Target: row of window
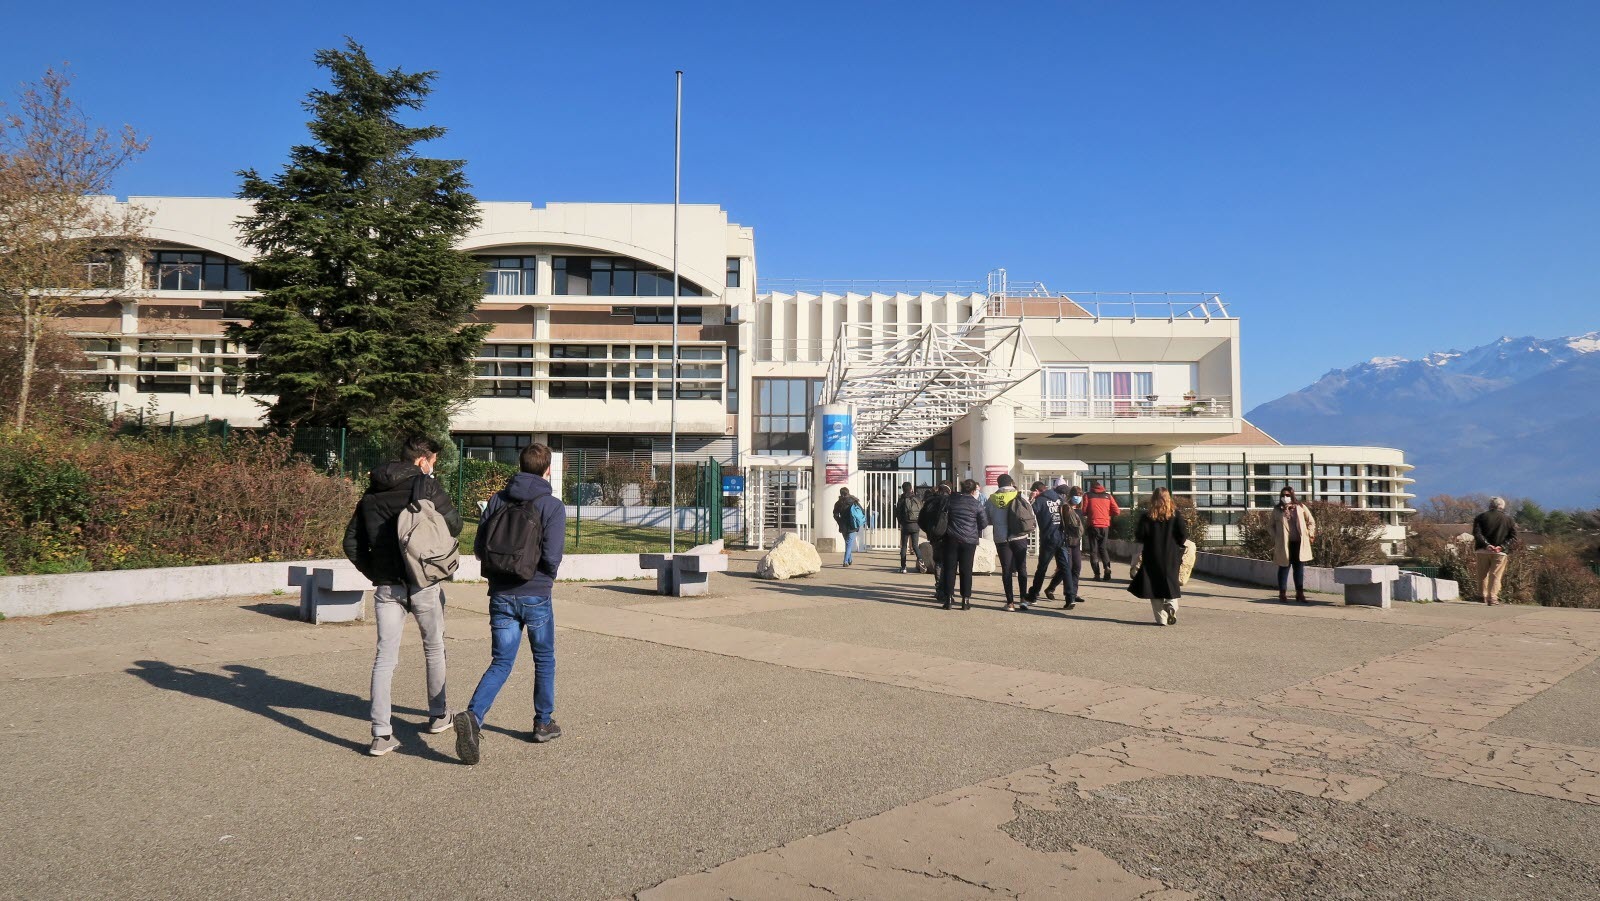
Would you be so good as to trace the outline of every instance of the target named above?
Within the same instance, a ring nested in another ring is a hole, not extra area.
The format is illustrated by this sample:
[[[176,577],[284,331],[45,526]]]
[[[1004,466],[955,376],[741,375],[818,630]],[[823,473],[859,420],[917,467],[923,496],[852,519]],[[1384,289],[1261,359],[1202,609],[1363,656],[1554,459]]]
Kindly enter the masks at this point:
[[[570,296],[672,297],[672,273],[657,266],[622,257],[559,256],[552,258],[552,295]],[[221,255],[197,251],[157,250],[145,254],[145,287],[165,291],[251,291],[251,279],[242,262]],[[486,295],[526,296],[538,293],[537,258],[530,256],[479,257],[485,268],[482,274]],[[118,266],[114,260],[109,259],[91,264],[91,277],[95,283],[113,284]],[[728,287],[740,287],[741,259],[729,257],[725,274]],[[679,296],[698,297],[705,295],[702,287],[679,276]]]
[[[237,393],[243,390],[243,379],[238,370],[249,365],[248,357],[235,342],[218,339],[139,339],[134,354],[122,354],[120,342],[112,339],[84,339],[81,344],[91,360],[90,378],[96,380],[103,391],[113,393],[118,390],[120,379],[132,374],[135,390],[141,393],[208,394],[218,389],[225,393]]]

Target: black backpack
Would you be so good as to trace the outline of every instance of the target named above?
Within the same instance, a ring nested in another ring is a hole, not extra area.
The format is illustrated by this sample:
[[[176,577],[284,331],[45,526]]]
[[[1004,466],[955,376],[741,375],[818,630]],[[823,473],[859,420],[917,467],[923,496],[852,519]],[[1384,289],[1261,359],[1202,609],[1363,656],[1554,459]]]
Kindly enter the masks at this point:
[[[948,497],[934,496],[925,502],[918,516],[918,523],[922,531],[933,540],[942,539],[948,531]]]
[[[480,558],[484,575],[527,582],[536,575],[541,558],[543,524],[541,515],[535,508],[532,501],[518,502],[503,496],[502,502],[484,521],[480,527],[483,551]]]

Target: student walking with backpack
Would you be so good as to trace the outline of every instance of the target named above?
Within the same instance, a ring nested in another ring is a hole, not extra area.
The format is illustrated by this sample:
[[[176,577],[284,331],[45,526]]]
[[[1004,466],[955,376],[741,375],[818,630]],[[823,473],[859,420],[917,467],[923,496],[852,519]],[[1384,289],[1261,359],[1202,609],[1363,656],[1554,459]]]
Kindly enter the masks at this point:
[[[833,517],[841,532],[844,544],[844,554],[843,567],[852,566],[855,536],[866,524],[866,514],[858,499],[851,495],[848,488],[841,487],[839,497],[833,510]]]
[[[1044,596],[1052,600],[1055,588],[1070,570],[1071,562],[1063,537],[1064,510],[1062,496],[1053,488],[1047,488],[1041,480],[1030,487],[1033,508],[1038,525],[1040,538],[1040,556],[1031,586],[1026,596],[1027,606],[1036,603],[1052,561],[1057,565],[1056,574]],[[1076,578],[1068,582],[1066,610],[1072,608],[1076,596]]]
[[[911,483],[907,482],[902,485],[902,494],[897,500],[894,510],[894,517],[900,533],[900,573],[908,573],[907,553],[908,547],[912,558],[916,558],[920,535],[918,520],[923,504],[923,492],[914,491]],[[923,569],[918,559],[917,566],[919,572]]]
[[[947,528],[944,543],[944,557],[941,575],[941,592],[944,609],[952,609],[958,574],[962,610],[970,610],[974,556],[983,531],[990,524],[984,503],[978,499],[978,485],[974,480],[968,479],[961,482],[960,491],[949,498],[945,513]]]
[[[489,585],[490,603],[491,662],[474,692],[468,708],[454,717],[458,753],[464,764],[475,764],[481,759],[481,728],[494,701],[513,669],[524,630],[527,635],[534,662],[534,714],[532,740],[538,744],[560,738],[563,732],[553,719],[555,699],[555,629],[552,606],[553,586],[564,552],[566,512],[563,502],[554,495],[548,480],[552,453],[546,445],[534,443],[523,449],[520,456],[520,472],[492,497],[484,511],[475,542],[475,552]]]
[[[1031,498],[1024,498],[1014,486],[1014,479],[1009,475],[1000,475],[997,480],[997,490],[991,494],[986,503],[986,515],[993,528],[993,537],[1000,565],[1006,603],[1005,610],[1010,612],[1018,609],[1016,601],[1020,600],[1022,610],[1028,609],[1027,559],[1030,536],[1038,529],[1039,522],[1032,506]],[[1013,578],[1017,585],[1013,594]]]
[[[943,571],[945,544],[948,528],[948,504],[950,497],[950,485],[942,482],[937,488],[929,493],[919,515],[919,526],[930,545],[930,559],[932,564],[929,568],[935,577],[935,601],[945,602]]]
[[[1081,545],[1087,530],[1086,522],[1079,510],[1082,500],[1080,489],[1073,485],[1060,503],[1061,517],[1060,557],[1063,561],[1052,578],[1044,593],[1045,598],[1053,600],[1057,585],[1064,588],[1064,608],[1069,610],[1085,601],[1080,593],[1082,560]]]
[[[1113,518],[1122,512],[1115,498],[1100,482],[1096,480],[1082,503],[1083,515],[1087,521],[1086,549],[1096,580],[1112,581],[1111,564],[1108,541]]]
[[[399,460],[376,467],[347,527],[343,543],[344,554],[373,585],[377,644],[371,679],[371,756],[383,756],[399,746],[392,729],[392,683],[407,614],[416,620],[423,642],[429,717],[423,730],[432,735],[450,728],[446,691],[446,662],[443,582],[456,571],[456,541],[463,524],[449,497],[432,474],[442,445],[427,437],[413,437],[403,444]]]

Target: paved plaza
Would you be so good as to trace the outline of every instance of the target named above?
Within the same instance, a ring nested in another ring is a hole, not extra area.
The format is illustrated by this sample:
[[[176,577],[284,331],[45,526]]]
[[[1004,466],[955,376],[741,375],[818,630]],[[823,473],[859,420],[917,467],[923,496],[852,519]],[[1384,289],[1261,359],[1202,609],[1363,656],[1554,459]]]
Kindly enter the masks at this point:
[[[642,582],[559,586],[559,742],[531,744],[531,663],[525,653],[486,725],[481,765],[457,764],[452,734],[420,735],[425,706],[420,643],[408,633],[395,683],[397,753],[365,757],[372,625],[312,626],[294,621],[288,596],[173,604],[0,623],[0,738],[6,803],[0,806],[0,897],[11,898],[803,898],[1595,898],[1600,879],[1600,611],[1438,604],[1346,609],[1329,596],[1308,607],[1278,605],[1266,591],[1195,581],[1174,628],[1151,625],[1148,605],[1110,584],[1087,583],[1082,607],[1002,613],[997,576],[982,579],[973,611],[937,610],[924,577],[903,575],[882,552],[810,579],[774,584],[753,579],[755,555],[739,554],[707,599],[659,599]],[[463,707],[489,658],[483,586],[453,588],[448,619],[451,706]]]

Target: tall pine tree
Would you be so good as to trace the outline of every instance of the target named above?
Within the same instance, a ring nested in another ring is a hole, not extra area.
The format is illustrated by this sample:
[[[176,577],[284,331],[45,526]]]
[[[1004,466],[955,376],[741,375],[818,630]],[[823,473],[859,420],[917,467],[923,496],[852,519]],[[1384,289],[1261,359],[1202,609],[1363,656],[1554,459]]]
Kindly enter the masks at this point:
[[[229,334],[258,355],[246,377],[250,392],[276,396],[268,410],[269,424],[282,427],[343,426],[373,438],[412,432],[445,435],[451,410],[471,395],[474,356],[490,326],[469,323],[483,292],[478,263],[454,246],[479,220],[460,161],[420,157],[416,146],[445,134],[441,126],[408,127],[396,119],[404,111],[421,109],[436,73],[378,72],[361,46],[351,39],[343,50],[320,50],[314,59],[331,74],[332,90],[312,90],[306,102],[312,143],[293,147],[287,165],[269,181],[253,170],[242,171],[240,197],[254,201],[254,213],[240,219],[246,242],[259,253],[250,268],[259,296],[237,306],[248,322],[232,325]]]

